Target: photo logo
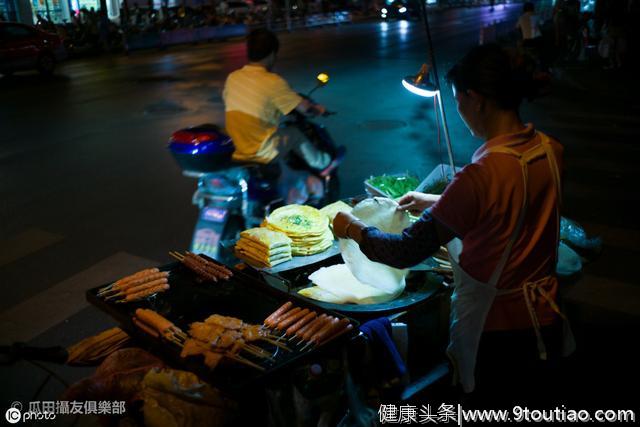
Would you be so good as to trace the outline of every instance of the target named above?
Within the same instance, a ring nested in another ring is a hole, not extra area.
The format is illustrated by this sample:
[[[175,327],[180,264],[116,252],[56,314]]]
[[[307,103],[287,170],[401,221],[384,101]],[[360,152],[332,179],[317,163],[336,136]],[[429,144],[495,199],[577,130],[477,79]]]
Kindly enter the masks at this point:
[[[10,408],[6,411],[5,416],[6,421],[11,424],[15,424],[21,421],[22,411],[22,404],[19,402],[13,402]]]

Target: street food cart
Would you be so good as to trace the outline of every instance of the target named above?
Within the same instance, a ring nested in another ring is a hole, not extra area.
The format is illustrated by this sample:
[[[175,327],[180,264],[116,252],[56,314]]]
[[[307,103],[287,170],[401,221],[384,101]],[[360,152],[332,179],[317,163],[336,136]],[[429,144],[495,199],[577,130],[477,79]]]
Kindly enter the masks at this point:
[[[171,252],[177,261],[115,282],[89,290],[86,295],[89,302],[113,317],[141,348],[160,358],[173,368],[193,372],[202,380],[243,405],[264,405],[272,420],[288,418],[295,425],[295,406],[300,404],[300,395],[307,402],[325,401],[332,395],[333,408],[344,415],[364,389],[379,388],[378,397],[406,401],[423,396],[428,389],[446,377],[448,369],[444,354],[448,327],[448,289],[443,279],[446,275],[446,260],[431,259],[409,272],[403,292],[391,301],[372,304],[340,304],[318,301],[303,296],[299,291],[312,285],[309,276],[318,269],[343,262],[337,242],[333,242],[328,249],[309,256],[296,256],[271,268],[259,268],[239,259],[227,258],[225,264],[202,254]],[[408,373],[390,384],[377,377],[377,368],[366,336],[358,330],[363,323],[385,316],[401,324],[403,353]],[[354,205],[367,196],[345,199],[346,204]],[[303,337],[304,327],[317,330]],[[216,336],[214,347],[202,347]],[[252,415],[241,410],[244,418]],[[292,387],[296,392],[282,392]],[[320,329],[326,333],[319,338]],[[152,290],[140,293],[145,287]]]

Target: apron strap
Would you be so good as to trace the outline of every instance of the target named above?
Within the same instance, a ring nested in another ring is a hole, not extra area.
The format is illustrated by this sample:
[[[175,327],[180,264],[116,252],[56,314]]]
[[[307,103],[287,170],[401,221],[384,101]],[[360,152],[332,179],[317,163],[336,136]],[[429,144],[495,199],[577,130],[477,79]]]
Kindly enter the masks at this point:
[[[522,173],[524,189],[524,195],[520,211],[518,215],[516,226],[510,237],[499,261],[489,279],[488,284],[494,287],[496,286],[509,259],[514,244],[519,236],[523,226],[528,204],[527,190],[528,186],[528,166],[525,157],[520,153],[508,147],[495,147],[488,152],[493,153],[503,153],[517,158],[520,163]]]
[[[558,245],[560,241],[560,211],[562,203],[562,188],[561,177],[556,158],[552,148],[549,142],[549,138],[545,134],[540,133],[543,139],[542,143],[553,179],[556,192],[557,207],[556,212],[556,243],[553,264],[555,266],[558,259]]]
[[[560,174],[555,155],[551,146],[549,138],[545,134],[538,132],[541,138],[541,144],[522,153],[516,151],[506,146],[493,148],[490,152],[497,152],[515,156],[520,162],[522,167],[525,193],[525,201],[518,220],[518,224],[508,243],[505,251],[492,278],[493,279],[497,271],[504,268],[516,236],[519,232],[522,225],[523,213],[526,206],[528,178],[527,170],[529,162],[545,156],[548,162],[555,189],[558,205],[556,211],[557,231],[556,242],[559,242],[559,233],[561,194],[561,183]],[[522,291],[537,339],[537,346],[540,359],[546,360],[548,355],[541,333],[539,320],[534,305],[538,295],[544,299],[555,313],[566,321],[566,316],[562,313],[554,300],[542,287],[552,276],[546,276],[534,282],[525,282],[522,288],[499,290],[497,296],[513,294]],[[556,243],[553,266],[557,261],[557,245]]]
[[[544,299],[555,313],[559,315],[562,319],[567,320],[565,314],[561,312],[557,304],[542,286],[553,276],[546,276],[534,282],[527,282],[520,288],[504,290],[499,290],[497,296],[498,297],[522,292],[529,315],[531,319],[533,328],[536,335],[538,353],[541,360],[547,360],[547,352],[541,332],[541,326],[534,305],[538,296]]]
[[[509,259],[514,244],[519,236],[523,226],[528,204],[528,164],[542,157],[546,157],[548,161],[555,188],[558,201],[560,200],[560,175],[552,148],[551,147],[549,138],[541,132],[537,132],[541,138],[540,144],[523,152],[516,151],[508,146],[498,146],[487,150],[487,154],[492,153],[500,153],[510,155],[516,158],[520,162],[523,179],[524,197],[515,228],[495,269],[490,277],[488,284],[496,286]],[[559,241],[559,207],[556,209],[557,231],[556,241]],[[557,245],[556,245],[554,261],[554,266],[557,259]]]

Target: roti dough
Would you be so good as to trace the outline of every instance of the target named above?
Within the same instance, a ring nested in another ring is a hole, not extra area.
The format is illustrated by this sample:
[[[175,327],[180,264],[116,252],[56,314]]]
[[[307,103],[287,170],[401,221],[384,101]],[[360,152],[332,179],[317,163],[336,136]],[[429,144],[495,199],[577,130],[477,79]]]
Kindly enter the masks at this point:
[[[340,239],[339,242],[342,256],[349,269],[360,282],[377,288],[387,294],[400,294],[404,289],[407,269],[402,270],[369,260],[360,250],[359,245],[351,239]],[[411,224],[407,212],[397,210],[398,203],[388,198],[376,197],[364,200],[353,208],[352,214],[369,226],[373,226],[387,233],[399,234]]]
[[[316,286],[301,290],[300,294],[310,298],[327,302],[340,303],[373,304],[387,302],[399,296],[405,288],[405,278],[408,270],[400,270],[370,260],[361,252],[357,243],[350,239],[339,239],[342,256],[346,263],[321,268],[308,277]],[[374,226],[384,232],[398,234],[411,224],[406,212],[397,211],[398,204],[393,200],[386,198],[375,198],[364,200],[353,208],[352,214],[370,226]]]

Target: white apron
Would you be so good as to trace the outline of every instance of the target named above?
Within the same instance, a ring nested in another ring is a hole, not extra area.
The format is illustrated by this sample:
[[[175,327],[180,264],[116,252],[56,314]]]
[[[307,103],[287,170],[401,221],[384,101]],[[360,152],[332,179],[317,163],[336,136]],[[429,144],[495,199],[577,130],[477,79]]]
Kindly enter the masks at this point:
[[[521,163],[525,195],[516,226],[495,269],[486,284],[473,278],[460,267],[458,257],[462,249],[462,242],[458,239],[454,239],[447,245],[454,275],[454,290],[451,297],[450,336],[447,354],[454,366],[454,383],[459,381],[464,391],[468,393],[473,391],[475,387],[474,373],[479,344],[487,316],[496,296],[505,295],[522,292],[535,330],[540,358],[546,360],[546,349],[540,333],[540,327],[533,303],[538,296],[546,299],[554,311],[560,315],[564,323],[564,335],[563,354],[568,355],[574,350],[575,344],[566,317],[562,314],[553,300],[547,295],[542,286],[553,277],[547,276],[535,282],[526,282],[520,288],[500,290],[495,289],[510,256],[512,248],[521,231],[527,209],[528,164],[534,160],[543,157],[547,158],[554,182],[558,199],[557,220],[559,222],[560,176],[554,154],[547,136],[539,132],[542,140],[540,144],[521,154],[505,145],[488,149],[486,153],[504,153],[514,157]],[[556,253],[553,261],[558,258]]]

